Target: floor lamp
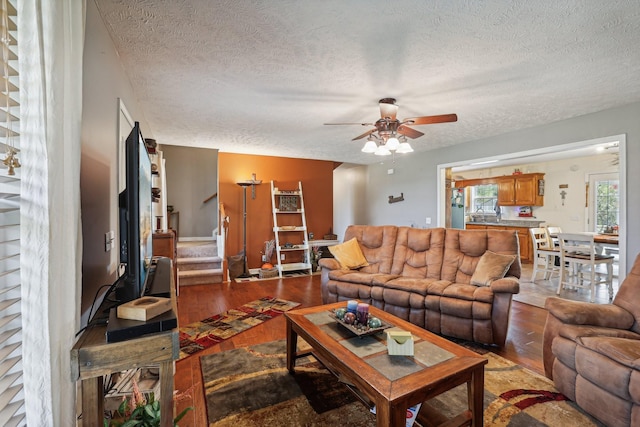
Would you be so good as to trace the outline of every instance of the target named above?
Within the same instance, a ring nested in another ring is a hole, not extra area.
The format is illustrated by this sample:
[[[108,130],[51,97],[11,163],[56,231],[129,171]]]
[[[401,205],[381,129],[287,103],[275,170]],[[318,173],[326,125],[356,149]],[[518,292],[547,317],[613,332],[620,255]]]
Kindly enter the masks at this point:
[[[258,185],[262,183],[262,180],[256,180],[256,176],[254,173],[251,180],[237,182],[237,185],[241,186],[243,190],[243,273],[237,277],[242,278],[247,278],[251,277],[247,265],[247,198],[246,193],[247,187],[252,186],[252,198],[255,198],[255,185]]]

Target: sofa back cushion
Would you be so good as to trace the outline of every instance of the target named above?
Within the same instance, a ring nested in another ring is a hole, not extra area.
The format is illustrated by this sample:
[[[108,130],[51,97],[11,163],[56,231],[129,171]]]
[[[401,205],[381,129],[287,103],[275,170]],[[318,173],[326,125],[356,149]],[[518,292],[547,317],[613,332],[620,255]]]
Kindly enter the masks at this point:
[[[391,274],[414,278],[425,278],[439,280],[440,276],[444,250],[444,240],[445,232],[444,228],[420,229],[408,227],[399,227],[398,232],[393,259]]]
[[[640,254],[638,254],[631,269],[628,274],[620,285],[617,293],[612,303],[623,308],[629,312],[634,316],[635,321],[630,330],[640,334]]]
[[[521,274],[521,265],[519,255],[519,245],[516,230],[469,230],[445,229],[445,238],[444,254],[440,279],[463,284],[469,284],[472,276],[481,257],[488,250],[497,254],[510,255],[518,255],[505,275],[520,278]]]
[[[345,242],[355,237],[369,265],[361,268],[360,272],[390,274],[397,234],[397,226],[379,226],[357,225],[351,225],[346,229],[344,239]]]

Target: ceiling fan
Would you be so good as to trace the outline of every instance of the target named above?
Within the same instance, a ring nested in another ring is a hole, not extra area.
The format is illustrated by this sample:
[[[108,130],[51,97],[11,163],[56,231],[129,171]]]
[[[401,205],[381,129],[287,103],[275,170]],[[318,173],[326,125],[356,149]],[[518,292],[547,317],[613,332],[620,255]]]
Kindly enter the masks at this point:
[[[406,137],[414,139],[425,134],[409,126],[451,122],[457,121],[457,114],[451,114],[415,117],[401,120],[397,118],[398,107],[395,98],[384,98],[379,100],[380,114],[381,117],[374,123],[325,123],[325,125],[352,125],[373,126],[374,128],[352,139],[354,141],[367,137],[367,142],[361,151],[384,155],[391,154],[391,150],[401,153],[414,151],[406,141]]]

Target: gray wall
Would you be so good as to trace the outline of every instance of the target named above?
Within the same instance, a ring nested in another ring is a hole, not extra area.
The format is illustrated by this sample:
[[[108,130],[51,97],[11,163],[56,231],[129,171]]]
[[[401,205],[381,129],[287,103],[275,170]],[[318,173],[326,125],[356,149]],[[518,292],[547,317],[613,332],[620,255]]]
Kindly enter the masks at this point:
[[[333,179],[334,215],[334,222],[333,233],[337,235],[339,240],[342,241],[344,236],[344,232],[349,224],[368,224],[368,219],[366,203],[367,166],[343,164],[334,170]],[[336,201],[339,201],[340,208],[336,209]],[[323,238],[318,236],[317,239]]]
[[[179,211],[179,240],[191,238],[206,237],[211,238],[218,222],[218,196],[205,203],[202,202],[218,191],[218,151],[213,149],[183,147],[181,146],[164,145],[159,141],[165,159],[167,204],[173,206],[175,211]]]
[[[118,171],[118,123],[119,107],[118,98],[122,98],[133,120],[141,122],[144,137],[152,137],[142,112],[138,107],[133,90],[123,69],[115,49],[93,1],[87,1],[86,6],[86,28],[84,52],[83,81],[82,151],[81,156],[81,209],[83,240],[82,291],[82,313],[85,317],[96,292],[101,285],[112,283],[116,278],[116,273],[119,261],[117,247],[109,252],[105,251],[104,234],[111,230],[118,234],[118,187],[117,183]]]
[[[438,209],[437,165],[509,153],[514,153],[539,148],[567,144],[626,133],[626,158],[620,158],[626,164],[627,186],[623,191],[626,199],[627,228],[624,232],[627,238],[626,267],[630,267],[640,249],[640,226],[635,216],[640,210],[640,193],[634,188],[640,180],[640,168],[636,167],[640,160],[640,102],[628,106],[612,109],[515,132],[426,152],[395,156],[395,163],[390,160],[367,166],[366,205],[367,223],[377,225],[386,224],[426,226],[425,219],[430,216],[432,222],[431,226],[437,226]],[[398,196],[404,192],[405,202],[388,204],[388,195]],[[336,198],[334,205],[335,217],[343,217],[341,202]],[[394,174],[388,175],[389,168],[394,168]]]

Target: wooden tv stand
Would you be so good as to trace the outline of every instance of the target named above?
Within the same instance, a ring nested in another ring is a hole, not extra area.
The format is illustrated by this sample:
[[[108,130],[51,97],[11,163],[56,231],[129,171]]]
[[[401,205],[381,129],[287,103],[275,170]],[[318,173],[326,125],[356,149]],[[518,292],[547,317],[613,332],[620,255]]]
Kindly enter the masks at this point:
[[[173,379],[174,369],[173,361],[178,359],[179,351],[178,329],[150,334],[119,342],[106,343],[106,326],[101,325],[92,327],[83,332],[71,351],[71,373],[72,381],[81,381],[80,393],[82,426],[103,426],[104,404],[103,376],[133,368],[155,365],[159,367],[161,418],[161,426],[173,427],[173,393],[174,383]],[[165,275],[170,281],[171,296],[174,312],[177,314],[174,274]]]

